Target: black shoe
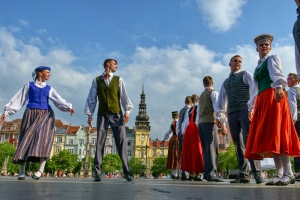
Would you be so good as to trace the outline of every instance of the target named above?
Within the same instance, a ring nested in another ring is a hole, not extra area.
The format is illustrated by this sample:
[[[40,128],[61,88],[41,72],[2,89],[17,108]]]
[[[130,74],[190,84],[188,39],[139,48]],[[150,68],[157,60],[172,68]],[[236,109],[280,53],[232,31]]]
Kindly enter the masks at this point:
[[[225,181],[221,179],[216,176],[212,175],[214,176],[209,176],[211,177],[207,179],[207,181],[212,182],[223,182]]]
[[[260,172],[256,172],[255,174],[254,172],[254,177],[256,181],[257,184],[263,183],[264,181],[263,177],[262,177]]]
[[[300,177],[298,178],[296,178],[295,181],[300,181]]]
[[[203,180],[199,175],[195,175],[193,178],[194,181],[203,181]]]
[[[280,185],[285,186],[289,184],[294,184],[295,182],[295,177],[291,175],[285,175],[284,176],[288,178],[286,179],[282,179],[282,178],[274,185]]]
[[[33,174],[32,177],[33,179],[38,180],[41,178]]]
[[[191,180],[185,176],[180,178],[182,179],[180,180],[184,181]]]
[[[25,177],[18,177],[18,180],[25,180]]]
[[[128,181],[132,181],[133,179],[133,177],[131,175],[127,174],[123,177]]]
[[[174,180],[176,178],[172,173],[171,178]]]
[[[101,180],[100,175],[95,175],[94,180],[94,182],[100,182]]]
[[[238,178],[232,181],[229,182],[231,183],[250,183],[250,179],[247,177],[236,177]]]

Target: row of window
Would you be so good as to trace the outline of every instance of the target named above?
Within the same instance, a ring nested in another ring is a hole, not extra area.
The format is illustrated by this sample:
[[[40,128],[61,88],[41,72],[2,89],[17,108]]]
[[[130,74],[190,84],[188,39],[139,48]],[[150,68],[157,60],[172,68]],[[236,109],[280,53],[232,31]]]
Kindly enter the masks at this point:
[[[142,151],[138,154],[140,154],[140,158],[144,158],[145,154],[145,153],[146,152]],[[128,150],[128,156],[132,156],[132,151],[130,150]],[[164,156],[164,150],[161,150],[160,152],[160,156]],[[157,155],[157,151],[153,151],[153,156],[156,156]]]

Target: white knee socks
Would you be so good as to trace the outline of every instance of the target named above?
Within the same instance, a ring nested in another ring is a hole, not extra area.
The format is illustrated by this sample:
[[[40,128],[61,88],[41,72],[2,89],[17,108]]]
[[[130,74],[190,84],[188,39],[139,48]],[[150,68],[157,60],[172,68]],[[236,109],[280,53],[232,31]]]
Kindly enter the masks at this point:
[[[46,159],[42,158],[40,158],[40,165],[39,169],[35,174],[35,176],[40,177],[41,177],[42,173],[43,173],[46,162]]]
[[[273,154],[274,161],[275,163],[276,171],[276,175],[280,177],[284,174],[289,175],[293,175],[291,167],[291,164],[289,156],[287,156],[284,154],[276,155],[278,154]]]

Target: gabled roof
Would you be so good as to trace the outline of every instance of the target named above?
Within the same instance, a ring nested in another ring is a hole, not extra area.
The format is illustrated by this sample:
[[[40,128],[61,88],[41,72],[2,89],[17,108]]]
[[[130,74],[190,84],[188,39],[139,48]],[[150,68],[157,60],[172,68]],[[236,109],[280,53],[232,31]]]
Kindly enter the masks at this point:
[[[66,134],[76,134],[78,130],[80,127],[81,126],[69,126],[67,130]]]
[[[56,127],[60,127],[67,128],[63,126],[65,126],[62,122],[61,120],[57,119],[55,121],[55,125]]]

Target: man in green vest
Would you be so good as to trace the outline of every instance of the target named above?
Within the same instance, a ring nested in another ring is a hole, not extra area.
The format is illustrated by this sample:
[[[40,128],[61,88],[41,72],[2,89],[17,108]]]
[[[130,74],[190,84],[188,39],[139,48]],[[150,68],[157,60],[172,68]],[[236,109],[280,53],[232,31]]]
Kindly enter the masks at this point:
[[[106,59],[104,62],[104,71],[101,76],[96,77],[93,81],[86,103],[85,110],[85,114],[88,115],[88,123],[92,128],[92,117],[98,100],[99,100],[97,118],[97,138],[96,151],[94,160],[95,172],[95,176],[94,181],[97,182],[101,181],[101,171],[105,142],[109,125],[112,129],[118,153],[122,161],[124,177],[127,181],[132,181],[133,179],[129,172],[125,125],[129,120],[133,105],[127,94],[124,82],[122,78],[113,74],[118,68],[116,59]],[[121,104],[124,111],[124,115],[121,109]]]
[[[299,139],[300,137],[300,93],[299,80],[296,73],[289,73],[287,80],[287,84],[290,88],[288,91],[288,100],[292,117]],[[294,160],[295,171],[297,172],[297,168],[300,166],[300,157],[295,157]],[[300,181],[300,178],[297,178],[296,181]]]

